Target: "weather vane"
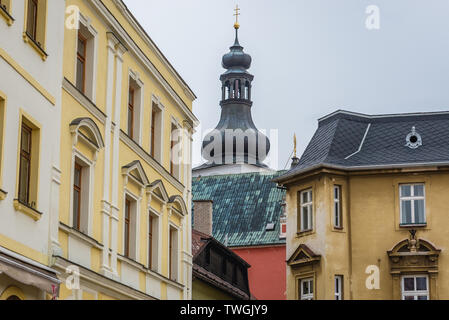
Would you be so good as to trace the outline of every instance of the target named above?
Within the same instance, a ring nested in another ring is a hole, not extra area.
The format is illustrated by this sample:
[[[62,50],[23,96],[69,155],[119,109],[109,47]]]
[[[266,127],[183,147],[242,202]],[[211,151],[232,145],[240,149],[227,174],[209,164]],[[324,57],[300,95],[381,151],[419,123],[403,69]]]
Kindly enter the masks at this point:
[[[294,145],[294,156],[296,159],[297,155],[297,141],[296,134],[294,134],[294,139],[293,137]]]
[[[234,16],[236,17],[236,21],[234,25],[235,29],[239,29],[240,25],[239,26],[238,18],[240,14],[240,9],[237,4],[236,7],[234,10],[235,12]]]

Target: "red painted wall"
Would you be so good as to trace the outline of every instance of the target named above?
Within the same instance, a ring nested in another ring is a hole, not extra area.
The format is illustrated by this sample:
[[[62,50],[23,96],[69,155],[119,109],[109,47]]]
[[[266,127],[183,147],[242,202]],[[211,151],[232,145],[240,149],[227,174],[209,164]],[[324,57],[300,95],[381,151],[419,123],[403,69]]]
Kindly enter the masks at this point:
[[[231,249],[238,255],[251,265],[248,271],[249,282],[251,294],[259,300],[286,300],[286,246],[278,246],[276,247],[244,248],[245,249],[235,248]]]

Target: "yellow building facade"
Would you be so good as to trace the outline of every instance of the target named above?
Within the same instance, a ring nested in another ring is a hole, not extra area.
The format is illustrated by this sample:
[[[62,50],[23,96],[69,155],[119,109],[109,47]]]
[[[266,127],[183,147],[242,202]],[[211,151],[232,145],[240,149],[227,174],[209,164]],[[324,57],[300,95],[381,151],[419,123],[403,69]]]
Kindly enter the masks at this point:
[[[66,22],[64,40],[64,58],[62,83],[61,152],[61,171],[60,188],[59,221],[52,226],[51,234],[57,234],[57,248],[54,253],[54,266],[61,274],[61,299],[191,299],[191,268],[192,264],[190,211],[191,195],[191,144],[193,131],[198,121],[192,112],[192,103],[196,97],[155,45],[121,0],[98,1],[70,0],[66,3]]]
[[[371,116],[339,111],[319,120],[319,128],[300,160],[295,158],[291,170],[276,180],[279,184],[287,189],[287,298],[305,300],[313,299],[326,300],[425,300],[447,299],[449,295],[449,279],[447,249],[449,242],[447,227],[449,223],[449,200],[447,196],[449,189],[448,153],[440,146],[446,136],[444,128],[449,122],[449,113],[433,113]]]

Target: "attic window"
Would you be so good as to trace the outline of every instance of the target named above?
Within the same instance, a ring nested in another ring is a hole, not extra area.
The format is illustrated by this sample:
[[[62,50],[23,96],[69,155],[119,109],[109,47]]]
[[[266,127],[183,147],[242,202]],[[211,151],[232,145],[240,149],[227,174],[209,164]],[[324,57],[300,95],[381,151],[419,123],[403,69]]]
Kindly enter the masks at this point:
[[[275,229],[275,223],[268,223],[266,227],[266,231],[274,231]]]
[[[412,131],[407,135],[406,140],[406,146],[412,149],[416,149],[422,146],[422,140],[421,135],[417,132],[415,127],[412,127]]]

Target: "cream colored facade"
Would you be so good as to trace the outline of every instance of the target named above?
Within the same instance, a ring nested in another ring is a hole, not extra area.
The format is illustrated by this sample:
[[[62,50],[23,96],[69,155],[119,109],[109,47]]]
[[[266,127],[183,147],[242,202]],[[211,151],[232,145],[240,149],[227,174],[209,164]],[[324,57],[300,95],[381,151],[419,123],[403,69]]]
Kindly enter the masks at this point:
[[[449,295],[449,284],[448,259],[444,250],[449,246],[447,234],[449,200],[447,196],[448,191],[449,172],[446,167],[419,167],[395,169],[348,171],[328,168],[324,166],[298,175],[282,182],[287,189],[287,213],[288,217],[287,248],[287,298],[291,300],[306,298],[332,300],[336,299],[336,277],[342,280],[340,299],[355,300],[371,299],[394,300],[403,298],[402,278],[417,276],[428,280],[427,293],[429,299],[447,299]],[[424,185],[426,225],[400,226],[400,185],[415,184]],[[299,198],[302,192],[311,190],[313,197],[313,230],[302,232],[298,220],[301,204]],[[335,186],[339,186],[341,191],[342,228],[336,228],[333,219]],[[313,292],[308,296],[301,291],[301,281],[311,281]],[[416,230],[415,237],[410,234],[411,230]]]
[[[59,203],[59,221],[51,225],[51,236],[57,236],[54,265],[61,273],[61,299],[191,299],[191,222],[190,214],[191,192],[191,146],[193,130],[198,121],[192,113],[193,94],[120,0],[68,0],[66,4],[69,23],[79,8],[79,28],[65,28],[62,90],[61,153],[61,196],[64,200]],[[73,288],[65,283],[75,273],[69,273],[74,267],[80,274],[80,286]],[[179,139],[175,143],[181,150],[172,157],[171,148],[175,129],[180,129]],[[84,76],[78,70],[80,58],[85,62]],[[171,164],[171,158],[178,160]],[[79,184],[78,173],[82,177]]]
[[[27,23],[32,10],[29,6],[29,2],[24,0],[2,0],[0,11],[0,221],[0,299],[42,299],[51,297],[55,293],[51,285],[58,286],[55,271],[51,265],[52,244],[57,243],[57,237],[50,238],[50,226],[58,215],[59,196],[60,158],[59,142],[61,111],[61,77],[56,75],[62,75],[62,63],[64,30],[63,29],[65,5],[64,1],[54,0],[39,1],[32,31]],[[30,137],[27,160],[22,160],[22,153],[25,143],[21,133],[25,127],[29,129]],[[29,164],[27,176],[25,162]]]

